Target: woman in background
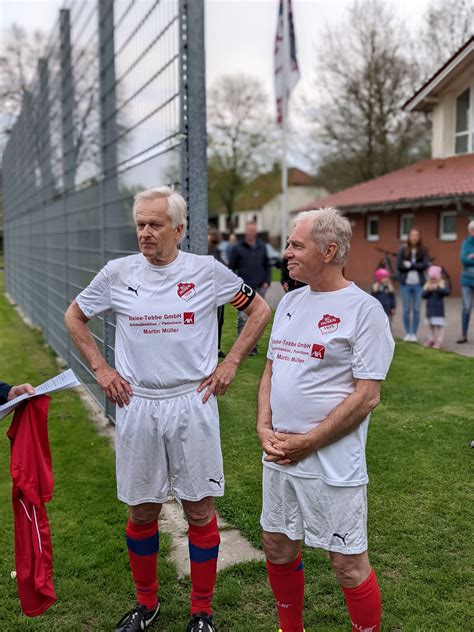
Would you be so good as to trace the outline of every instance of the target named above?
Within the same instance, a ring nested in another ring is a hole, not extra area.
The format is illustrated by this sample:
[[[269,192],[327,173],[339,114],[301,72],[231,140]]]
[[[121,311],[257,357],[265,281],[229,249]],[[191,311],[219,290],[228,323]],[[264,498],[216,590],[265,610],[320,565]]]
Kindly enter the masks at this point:
[[[423,286],[426,280],[425,275],[425,271],[429,265],[428,251],[422,243],[421,233],[418,229],[412,228],[409,232],[406,245],[402,246],[397,253],[397,266],[399,274],[400,288],[403,306],[403,320],[405,331],[404,341],[411,342],[417,342],[417,333],[419,325],[420,315],[420,306]]]

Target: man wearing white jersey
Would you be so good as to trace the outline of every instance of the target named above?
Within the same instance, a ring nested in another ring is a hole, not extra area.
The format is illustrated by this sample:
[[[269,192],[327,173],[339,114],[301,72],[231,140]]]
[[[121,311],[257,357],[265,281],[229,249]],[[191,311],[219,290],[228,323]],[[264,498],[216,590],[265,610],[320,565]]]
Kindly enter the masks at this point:
[[[180,251],[178,245],[186,231],[186,203],[180,195],[166,186],[139,193],[135,198],[134,211],[140,254],[109,261],[69,308],[64,319],[71,337],[88,362],[107,397],[118,404],[116,419],[116,462],[118,498],[130,507],[126,534],[131,567],[138,603],[116,624],[116,631],[132,632],[145,629],[155,621],[159,612],[157,562],[159,547],[158,518],[162,504],[171,493],[181,500],[188,523],[191,573],[191,617],[186,631],[215,632],[211,606],[215,581],[219,539],[213,498],[224,494],[224,482],[216,396],[224,394],[234,377],[238,366],[258,340],[270,316],[270,310],[264,301],[235,274],[211,256],[200,256]],[[247,313],[248,319],[245,329],[221,364],[217,365],[217,308],[228,302]],[[115,369],[108,366],[95,344],[87,325],[88,320],[107,310],[116,314]]]
[[[381,619],[381,597],[376,577],[368,560],[366,523],[367,518],[365,445],[370,412],[379,403],[381,386],[391,363],[394,346],[388,321],[380,303],[343,277],[343,269],[349,250],[351,234],[350,223],[335,209],[321,209],[302,213],[298,216],[285,253],[291,278],[309,284],[284,296],[276,311],[267,357],[267,363],[259,390],[257,430],[263,449],[263,506],[261,519],[269,580],[276,599],[281,632],[303,632],[304,575],[300,549],[303,540],[308,546],[327,549],[338,582],[342,588],[354,631],[375,632],[379,630]]]

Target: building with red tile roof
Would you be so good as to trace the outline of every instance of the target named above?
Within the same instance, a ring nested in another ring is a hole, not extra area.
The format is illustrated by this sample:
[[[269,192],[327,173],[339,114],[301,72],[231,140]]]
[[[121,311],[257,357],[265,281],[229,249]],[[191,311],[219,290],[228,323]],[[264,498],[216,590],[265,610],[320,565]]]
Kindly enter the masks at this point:
[[[353,229],[353,239],[346,271],[347,276],[363,287],[370,286],[373,270],[380,264],[384,250],[394,254],[404,242],[411,227],[415,226],[421,230],[423,239],[436,263],[445,267],[451,277],[453,292],[459,295],[461,267],[459,256],[461,243],[467,235],[467,224],[474,216],[474,37],[471,37],[403,106],[408,111],[431,110],[433,118],[432,145],[432,158],[424,160],[324,197],[311,204],[300,207],[292,213],[312,208],[334,206],[349,216]]]

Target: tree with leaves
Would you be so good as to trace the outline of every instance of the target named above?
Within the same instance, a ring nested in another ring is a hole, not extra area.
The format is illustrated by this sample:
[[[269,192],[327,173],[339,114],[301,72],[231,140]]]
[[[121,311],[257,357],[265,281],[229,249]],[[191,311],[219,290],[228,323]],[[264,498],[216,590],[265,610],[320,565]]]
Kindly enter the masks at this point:
[[[232,215],[235,211],[235,200],[246,184],[258,174],[270,167],[274,159],[272,148],[274,134],[267,110],[268,99],[259,81],[244,75],[222,76],[215,82],[208,93],[208,173],[210,196],[216,206],[225,208],[231,226]]]

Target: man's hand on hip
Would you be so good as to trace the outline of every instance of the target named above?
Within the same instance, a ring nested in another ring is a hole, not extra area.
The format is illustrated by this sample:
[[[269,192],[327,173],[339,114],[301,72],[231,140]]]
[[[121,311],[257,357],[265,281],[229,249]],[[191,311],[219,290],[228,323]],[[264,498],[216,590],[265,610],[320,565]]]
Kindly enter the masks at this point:
[[[133,394],[130,384],[115,370],[106,364],[96,370],[95,373],[96,380],[100,387],[104,392],[109,400],[121,407],[124,405],[128,405],[130,396]]]
[[[223,395],[227,390],[234,378],[239,364],[227,359],[219,364],[211,375],[202,381],[197,390],[200,392],[207,388],[202,400],[205,404],[211,395]]]

